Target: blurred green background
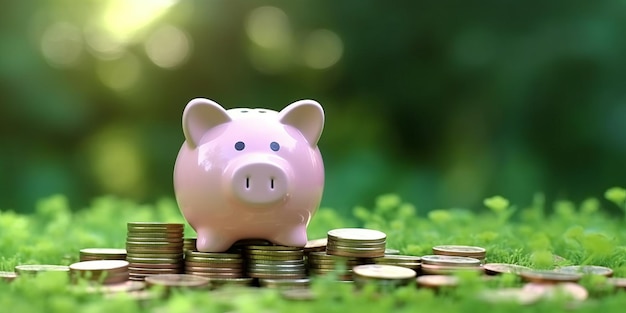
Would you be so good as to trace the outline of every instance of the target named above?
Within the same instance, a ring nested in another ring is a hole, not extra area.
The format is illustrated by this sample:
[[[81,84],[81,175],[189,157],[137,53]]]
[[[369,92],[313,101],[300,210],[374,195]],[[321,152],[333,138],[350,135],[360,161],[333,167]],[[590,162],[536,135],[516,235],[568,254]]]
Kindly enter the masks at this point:
[[[370,205],[380,193],[396,192],[422,210],[455,207],[479,208],[483,198],[499,193],[517,203],[529,203],[534,192],[543,190],[549,197],[579,200],[590,195],[600,196],[607,187],[624,184],[626,148],[626,1],[359,1],[301,0],[295,1],[51,0],[43,1],[5,1],[0,10],[0,208],[31,212],[37,199],[56,193],[67,194],[74,208],[84,207],[95,196],[113,194],[143,202],[173,196],[172,173],[175,158],[183,139],[180,120],[184,105],[194,97],[208,97],[228,108],[241,106],[279,109],[301,98],[317,99],[326,109],[327,124],[319,145],[325,160],[327,181],[322,204],[345,212],[355,205]]]

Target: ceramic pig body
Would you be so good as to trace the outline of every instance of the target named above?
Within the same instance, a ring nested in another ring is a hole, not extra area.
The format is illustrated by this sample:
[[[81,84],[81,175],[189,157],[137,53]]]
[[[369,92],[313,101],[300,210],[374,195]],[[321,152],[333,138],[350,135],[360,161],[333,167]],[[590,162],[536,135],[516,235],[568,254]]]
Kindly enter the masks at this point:
[[[279,112],[265,109],[254,109],[240,108],[225,110],[219,104],[207,99],[194,99],[188,103],[183,113],[183,130],[186,140],[179,151],[174,170],[174,185],[177,201],[183,215],[197,233],[197,250],[205,252],[219,252],[227,250],[238,239],[256,238],[269,240],[276,244],[290,246],[304,246],[307,240],[306,228],[321,199],[324,182],[324,166],[317,144],[323,128],[324,114],[322,107],[316,101],[304,100],[294,102]]]

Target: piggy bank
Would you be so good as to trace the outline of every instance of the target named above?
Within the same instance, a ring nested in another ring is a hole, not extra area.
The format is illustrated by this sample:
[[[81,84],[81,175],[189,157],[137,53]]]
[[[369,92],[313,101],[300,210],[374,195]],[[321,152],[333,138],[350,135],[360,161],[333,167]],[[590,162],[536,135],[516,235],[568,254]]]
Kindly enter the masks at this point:
[[[207,99],[198,98],[189,102],[183,112],[182,124],[185,140],[177,157],[174,170],[174,186],[177,202],[184,217],[197,233],[197,250],[204,252],[219,252],[227,250],[235,241],[242,239],[265,239],[279,245],[302,247],[307,243],[306,227],[321,201],[324,182],[324,165],[317,144],[322,132],[324,123],[324,111],[318,103],[312,100],[303,100],[292,103],[279,112],[265,109],[238,108],[226,110],[217,103]]]

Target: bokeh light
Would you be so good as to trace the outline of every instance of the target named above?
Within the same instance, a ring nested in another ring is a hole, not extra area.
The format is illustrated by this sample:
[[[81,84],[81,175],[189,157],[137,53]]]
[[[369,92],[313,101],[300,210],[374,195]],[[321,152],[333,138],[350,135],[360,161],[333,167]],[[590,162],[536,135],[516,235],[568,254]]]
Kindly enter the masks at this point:
[[[76,65],[80,59],[83,51],[83,44],[80,29],[71,23],[65,22],[57,22],[52,24],[46,29],[41,37],[40,47],[43,55],[50,65],[61,68],[71,67]]]
[[[254,9],[250,14],[246,23],[246,32],[248,36],[253,42],[261,47],[269,49],[274,49],[287,47],[291,44],[292,38],[291,27],[286,13],[280,8],[269,6],[265,6]]]
[[[137,82],[141,75],[141,64],[137,57],[131,53],[127,52],[120,58],[113,60],[101,60],[97,62],[96,72],[101,82],[106,86],[116,91],[122,91],[130,88]]]
[[[163,68],[171,69],[181,65],[188,58],[191,51],[191,44],[189,36],[181,29],[171,25],[165,25],[156,29],[145,42],[145,51],[150,60],[156,65]]]
[[[324,29],[316,30],[310,33],[304,44],[303,51],[303,58],[306,65],[314,69],[326,69],[336,64],[340,60],[343,53],[343,43],[341,39],[337,34],[330,30]]]

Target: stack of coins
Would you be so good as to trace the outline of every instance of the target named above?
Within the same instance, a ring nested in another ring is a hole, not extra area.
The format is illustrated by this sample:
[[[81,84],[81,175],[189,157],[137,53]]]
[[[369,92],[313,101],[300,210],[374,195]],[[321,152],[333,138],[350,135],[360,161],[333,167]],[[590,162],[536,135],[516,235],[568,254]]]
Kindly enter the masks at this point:
[[[309,274],[314,276],[317,275],[325,275],[331,273],[336,273],[339,280],[350,281],[352,280],[353,267],[362,264],[362,260],[352,257],[344,257],[333,255],[329,255],[324,252],[310,252],[307,259],[308,264]]]
[[[326,238],[319,238],[321,239],[308,240],[304,248],[305,255],[307,255],[312,252],[324,252],[326,251],[328,239]]]
[[[197,238],[184,238],[183,243],[183,252],[185,253],[188,251],[196,251]]]
[[[129,280],[144,280],[146,276],[160,274],[178,274],[183,272],[183,224],[173,223],[159,223],[129,222],[126,245],[127,255],[126,259],[129,263]]]
[[[391,265],[365,264],[367,265],[354,266],[354,279],[357,287],[361,287],[368,283],[372,282],[383,289],[387,289],[414,284],[416,275],[415,271],[407,268]]]
[[[460,245],[440,245],[432,248],[433,254],[436,255],[457,256],[474,258],[480,260],[482,264],[485,259],[486,253],[486,249],[481,247]]]
[[[119,260],[94,260],[90,261],[86,261],[75,263],[69,266],[70,271],[70,275],[74,281],[80,278],[86,279],[92,281],[97,281],[106,284],[110,284],[121,283],[127,281],[129,277],[128,267],[129,263],[127,261]]]
[[[449,274],[458,271],[475,271],[482,272],[483,270],[478,259],[468,257],[437,255],[426,255],[421,257],[421,269],[423,274],[440,275]]]
[[[419,277],[418,277],[416,281],[419,287],[426,288],[436,289],[448,287],[454,287],[458,286],[459,282],[459,278],[455,276],[447,275],[424,275]]]
[[[386,237],[385,233],[375,230],[356,228],[343,228],[329,231],[328,236],[327,254],[347,257],[370,258],[383,257],[385,253]]]
[[[247,272],[248,276],[256,278],[277,279],[283,279],[306,278],[306,269],[304,257],[304,252],[303,248],[274,245],[249,245],[244,248],[246,257],[248,262],[247,267]]]
[[[185,258],[185,273],[209,278],[224,278],[228,279],[244,277],[244,259],[242,253],[233,252],[217,253],[193,251],[187,251]]]
[[[79,259],[82,263],[84,261],[101,260],[126,260],[127,253],[125,249],[109,248],[86,248],[80,250],[79,255]]]
[[[230,278],[217,278],[213,277],[209,279],[209,288],[213,290],[213,289],[217,289],[223,287],[231,286],[244,287],[248,287],[253,285],[254,279],[250,277]]]
[[[421,266],[421,258],[416,256],[400,255],[385,255],[384,257],[378,258],[374,258],[373,260],[375,264],[383,264],[399,266],[409,268],[419,273]]]

